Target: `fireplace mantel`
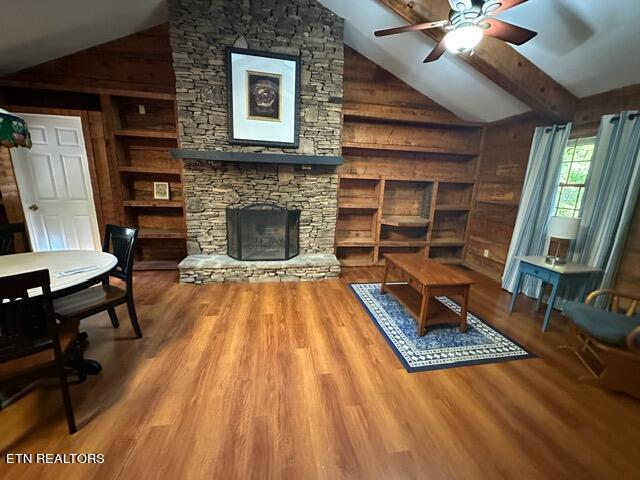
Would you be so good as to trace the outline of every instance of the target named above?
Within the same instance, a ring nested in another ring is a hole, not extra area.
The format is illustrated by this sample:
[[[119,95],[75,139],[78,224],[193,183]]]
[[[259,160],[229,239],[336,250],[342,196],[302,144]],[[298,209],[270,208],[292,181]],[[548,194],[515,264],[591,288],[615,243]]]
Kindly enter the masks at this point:
[[[201,150],[179,149],[172,149],[171,154],[176,158],[196,160],[205,160],[238,163],[286,164],[291,165],[330,166],[337,166],[343,163],[342,157],[338,156],[303,155],[293,154],[269,153],[239,152],[230,152],[211,150],[207,151]]]

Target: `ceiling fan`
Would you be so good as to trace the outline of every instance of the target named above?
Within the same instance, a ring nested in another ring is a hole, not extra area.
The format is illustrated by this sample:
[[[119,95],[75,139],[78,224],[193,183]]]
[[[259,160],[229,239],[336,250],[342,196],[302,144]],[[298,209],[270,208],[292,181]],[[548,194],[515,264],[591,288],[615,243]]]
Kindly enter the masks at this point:
[[[515,45],[522,45],[536,36],[537,32],[498,20],[494,16],[520,4],[527,2],[529,0],[448,0],[451,8],[448,20],[435,21],[376,31],[374,35],[378,37],[413,31],[421,31],[434,28],[442,28],[448,31],[445,35],[425,59],[424,63],[432,62],[440,58],[446,49],[456,54],[471,51],[481,40],[484,35],[488,35]]]

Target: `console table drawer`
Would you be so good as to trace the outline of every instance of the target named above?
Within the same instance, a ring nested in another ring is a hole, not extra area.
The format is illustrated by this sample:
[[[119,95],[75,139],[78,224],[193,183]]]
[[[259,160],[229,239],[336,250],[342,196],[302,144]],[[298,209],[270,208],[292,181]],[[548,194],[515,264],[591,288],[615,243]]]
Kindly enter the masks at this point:
[[[533,276],[544,281],[548,281],[550,278],[553,272],[538,266],[532,265],[525,262],[521,262],[520,268],[520,272]]]

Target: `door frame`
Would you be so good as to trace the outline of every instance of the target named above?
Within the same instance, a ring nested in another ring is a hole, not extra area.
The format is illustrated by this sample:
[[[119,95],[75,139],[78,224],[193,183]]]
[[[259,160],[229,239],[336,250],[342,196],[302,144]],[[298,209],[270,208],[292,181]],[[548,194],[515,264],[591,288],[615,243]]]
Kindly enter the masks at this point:
[[[8,110],[16,112],[31,114],[67,116],[80,118],[87,159],[89,174],[92,190],[93,201],[98,225],[100,244],[102,240],[102,235],[105,230],[105,225],[102,201],[95,160],[93,139],[91,135],[89,116],[89,111],[83,110],[42,107],[28,107],[16,105],[6,105]],[[17,192],[17,197],[16,201],[19,202],[19,210],[22,215],[21,221],[26,224],[26,220],[19,191],[15,177],[15,172],[12,172],[16,183],[15,187]],[[12,169],[14,168],[9,154],[9,163]]]

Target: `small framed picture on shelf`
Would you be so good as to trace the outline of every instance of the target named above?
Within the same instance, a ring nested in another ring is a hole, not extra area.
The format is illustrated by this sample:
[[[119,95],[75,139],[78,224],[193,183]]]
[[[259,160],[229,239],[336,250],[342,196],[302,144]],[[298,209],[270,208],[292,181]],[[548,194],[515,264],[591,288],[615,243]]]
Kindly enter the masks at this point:
[[[233,144],[274,146],[288,148],[297,148],[299,144],[300,80],[300,57],[296,56],[229,47],[227,51],[229,142]]]
[[[168,200],[170,199],[170,190],[168,182],[153,182],[153,199]]]

